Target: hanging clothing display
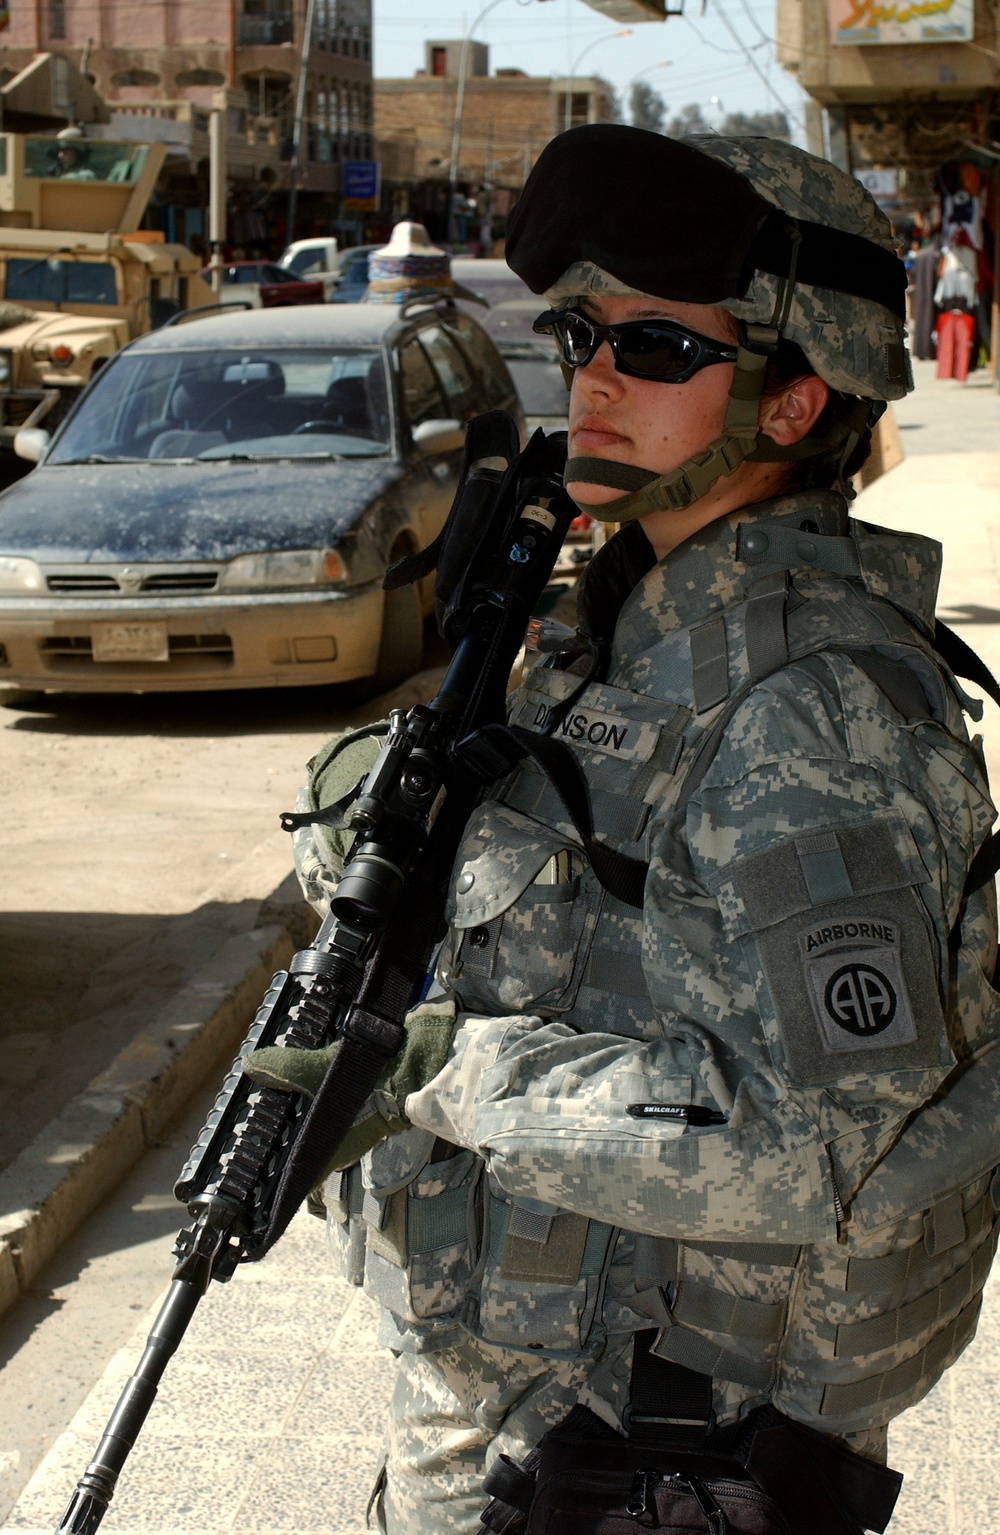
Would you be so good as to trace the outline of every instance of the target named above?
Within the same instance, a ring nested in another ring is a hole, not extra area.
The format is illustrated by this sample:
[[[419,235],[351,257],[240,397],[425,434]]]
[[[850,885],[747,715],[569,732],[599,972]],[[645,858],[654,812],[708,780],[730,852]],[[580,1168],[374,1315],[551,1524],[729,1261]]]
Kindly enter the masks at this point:
[[[934,303],[940,308],[955,308],[956,301],[971,310],[975,307],[977,287],[977,264],[975,251],[966,245],[946,246],[943,251],[939,279],[934,292]]]
[[[977,251],[983,249],[983,231],[982,198],[963,189],[944,197],[942,207],[942,221],[945,240],[949,244],[958,231],[964,231],[973,249]]]
[[[934,299],[940,251],[938,244],[932,244],[917,252],[912,261],[913,286],[912,305],[912,354],[919,359],[931,359],[936,355],[933,336],[937,315]]]

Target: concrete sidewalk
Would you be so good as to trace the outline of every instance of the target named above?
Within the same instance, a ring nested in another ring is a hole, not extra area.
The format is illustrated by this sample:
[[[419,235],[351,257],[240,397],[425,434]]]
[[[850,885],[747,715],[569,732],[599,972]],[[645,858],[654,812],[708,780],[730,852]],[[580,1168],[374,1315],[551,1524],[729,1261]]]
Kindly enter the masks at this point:
[[[366,1299],[331,1276],[320,1222],[302,1214],[274,1254],[208,1295],[167,1378],[102,1529],[148,1535],[206,1535],[239,1530],[261,1535],[346,1535],[362,1527],[391,1385],[391,1364],[374,1342],[374,1313]],[[910,458],[866,493],[855,509],[866,520],[928,533],[943,540],[947,549],[941,610],[995,669],[1000,670],[1000,399],[982,384],[938,384],[924,365],[917,395],[896,410]],[[979,1535],[1000,1528],[1000,1490],[993,1471],[1000,1455],[1000,1273],[990,1286],[977,1340],[934,1392],[891,1430],[890,1461],[907,1476],[891,1535]],[[63,1333],[68,1339],[81,1295],[122,1291],[122,1305],[138,1307],[133,1335],[120,1328],[102,1356],[105,1363],[92,1387],[74,1384],[63,1420],[1,1529],[48,1532],[55,1526],[144,1340],[153,1310],[122,1277],[128,1254],[92,1228],[70,1265],[50,1280],[55,1328],[64,1307]],[[168,1180],[180,1157],[152,1151],[122,1195],[136,1209],[154,1209],[164,1233],[174,1226]],[[989,704],[982,731],[1000,785],[1000,713]],[[34,1359],[31,1332],[8,1366],[28,1389]],[[169,1238],[159,1236],[164,1284],[169,1276]],[[12,1431],[0,1428],[0,1471]]]
[[[376,1346],[374,1304],[333,1275],[321,1222],[303,1213],[271,1257],[238,1273],[231,1285],[210,1289],[171,1367],[102,1528],[108,1534],[219,1535],[232,1530],[267,1535],[340,1535],[364,1529],[364,1512],[375,1471],[392,1380],[392,1359]],[[43,1460],[2,1529],[52,1532],[94,1450],[118,1395],[136,1362],[159,1302],[158,1298]]]

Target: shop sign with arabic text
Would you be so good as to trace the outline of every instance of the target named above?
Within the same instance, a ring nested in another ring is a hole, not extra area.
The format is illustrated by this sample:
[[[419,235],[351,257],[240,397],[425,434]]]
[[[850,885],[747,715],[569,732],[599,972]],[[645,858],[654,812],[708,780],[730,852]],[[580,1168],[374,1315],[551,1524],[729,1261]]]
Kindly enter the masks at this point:
[[[958,42],[973,38],[973,0],[829,0],[832,38],[835,45],[861,46],[895,44]]]

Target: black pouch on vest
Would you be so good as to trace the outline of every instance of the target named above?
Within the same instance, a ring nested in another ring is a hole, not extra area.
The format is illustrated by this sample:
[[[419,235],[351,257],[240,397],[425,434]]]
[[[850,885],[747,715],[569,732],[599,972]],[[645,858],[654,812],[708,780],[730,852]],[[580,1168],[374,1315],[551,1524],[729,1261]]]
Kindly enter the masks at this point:
[[[763,1405],[737,1424],[718,1430],[711,1409],[712,1379],[651,1354],[655,1332],[635,1336],[630,1404],[624,1416],[627,1438],[583,1406],[575,1407],[565,1420],[547,1433],[521,1466],[501,1455],[483,1483],[492,1500],[482,1516],[482,1529],[497,1535],[751,1535],[862,1535],[865,1530],[885,1531],[902,1482],[901,1476]]]
[[[585,1408],[575,1408],[568,1418],[544,1437],[537,1451],[521,1469],[504,1456],[491,1470],[484,1485],[495,1498],[483,1515],[483,1528],[508,1535],[620,1535],[794,1535],[779,1508],[735,1460],[728,1457],[651,1449],[636,1445],[615,1432]]]

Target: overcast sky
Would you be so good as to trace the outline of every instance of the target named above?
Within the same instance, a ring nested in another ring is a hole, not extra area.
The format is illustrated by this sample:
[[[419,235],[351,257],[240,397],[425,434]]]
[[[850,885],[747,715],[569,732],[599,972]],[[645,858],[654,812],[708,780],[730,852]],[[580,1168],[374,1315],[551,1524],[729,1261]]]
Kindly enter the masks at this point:
[[[666,22],[633,25],[630,36],[614,36],[623,29],[580,0],[500,0],[474,29],[475,39],[490,46],[490,68],[519,67],[530,74],[567,75],[579,59],[579,74],[600,73],[611,82],[625,100],[637,74],[662,94],[672,112],[697,101],[713,127],[729,111],[787,110],[796,138],[803,142],[801,115],[803,94],[795,82],[776,62],[774,0],[707,0],[704,16],[698,0],[685,0],[685,15],[668,18]],[[382,77],[409,77],[424,64],[423,43],[428,38],[444,40],[461,38],[483,10],[487,0],[374,0],[375,75]]]

